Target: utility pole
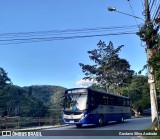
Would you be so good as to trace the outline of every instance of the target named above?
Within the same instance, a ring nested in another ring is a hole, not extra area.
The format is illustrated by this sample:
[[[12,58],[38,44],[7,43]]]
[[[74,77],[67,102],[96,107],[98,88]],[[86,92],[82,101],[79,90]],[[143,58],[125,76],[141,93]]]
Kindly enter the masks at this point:
[[[158,110],[157,100],[156,87],[156,83],[154,73],[154,71],[153,66],[152,68],[149,64],[148,66],[148,82],[150,86],[150,96],[151,108],[152,124],[154,121],[157,122],[155,121],[159,122],[159,121]],[[145,23],[146,27],[149,27],[151,25],[150,18],[150,14],[148,0],[144,0],[145,4]],[[149,47],[148,45],[146,50],[147,56],[147,60],[149,60],[150,59],[152,55],[152,51]],[[158,127],[159,125],[159,124],[158,122]]]

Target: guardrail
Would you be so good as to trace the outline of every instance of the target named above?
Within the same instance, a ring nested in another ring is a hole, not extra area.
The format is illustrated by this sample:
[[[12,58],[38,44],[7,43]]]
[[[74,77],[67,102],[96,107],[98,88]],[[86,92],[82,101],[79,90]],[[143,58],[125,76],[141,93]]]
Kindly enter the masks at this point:
[[[15,116],[17,117],[0,117],[0,129],[13,129],[29,127],[40,126],[55,125],[60,125],[61,123],[61,117],[57,116],[53,117],[21,117]]]

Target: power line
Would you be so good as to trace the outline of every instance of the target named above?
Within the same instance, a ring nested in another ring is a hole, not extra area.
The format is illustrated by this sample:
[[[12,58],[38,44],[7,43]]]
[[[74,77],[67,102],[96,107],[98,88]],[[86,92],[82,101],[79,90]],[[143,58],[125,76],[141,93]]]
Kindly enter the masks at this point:
[[[143,8],[143,12],[145,9],[144,8],[144,4],[142,0],[141,1],[142,6]]]
[[[84,38],[95,37],[104,36],[115,35],[119,35],[132,34],[138,31],[138,29],[136,25],[126,25],[122,26],[118,26],[106,27],[86,28],[74,29],[56,30],[41,31],[25,32],[7,33],[0,33],[0,45],[14,44],[27,43],[38,42],[51,41],[62,40],[71,39]],[[99,33],[97,34],[92,34],[94,33]],[[108,32],[107,34],[105,33]]]
[[[132,13],[134,16],[135,21],[138,27],[139,27],[138,24],[136,17],[135,19],[135,15],[133,9],[133,8],[130,1],[129,2],[130,8],[132,12]]]
[[[153,1],[152,5],[153,3],[152,7],[151,16],[152,16],[152,20],[156,19],[158,16],[156,15],[159,15],[160,9],[160,1]]]
[[[105,27],[90,28],[74,29],[58,30],[41,31],[28,32],[24,32],[10,33],[0,33],[0,37],[2,38],[3,37],[20,37],[18,36],[22,37],[25,36],[23,37],[28,36],[34,36],[49,35],[54,35],[67,34],[71,34],[86,33],[98,32],[109,31],[121,30],[130,29],[134,29],[137,27],[134,25],[130,26],[121,26]]]
[[[152,4],[151,4],[151,0],[149,6],[150,6],[150,12],[152,12],[152,9],[155,2],[155,0],[152,1]],[[150,6],[151,5],[151,6]]]
[[[160,10],[160,3],[159,1],[159,6],[157,6],[157,10],[153,19],[156,19],[158,17]]]
[[[88,35],[76,36],[72,36],[60,37],[56,37],[40,38],[32,38],[26,39],[28,38],[24,39],[16,39],[4,40],[0,40],[0,45],[4,45],[15,44],[27,43],[38,42],[53,41],[60,40],[75,39],[82,38],[89,38],[93,37],[108,36],[123,35],[136,34],[136,32],[118,32],[120,33],[116,33],[102,34]]]

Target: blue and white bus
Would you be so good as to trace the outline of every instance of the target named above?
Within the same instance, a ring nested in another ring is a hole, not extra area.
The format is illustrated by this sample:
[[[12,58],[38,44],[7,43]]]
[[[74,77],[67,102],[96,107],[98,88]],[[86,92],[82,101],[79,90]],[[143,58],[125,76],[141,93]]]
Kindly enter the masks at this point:
[[[65,91],[63,105],[63,111],[62,120],[63,124],[73,124],[77,126],[77,127],[81,127],[84,124],[95,124],[99,126],[101,126],[110,121],[113,121],[122,122],[126,119],[130,118],[131,116],[130,105],[130,101],[129,97],[121,96],[111,93],[107,93],[102,91],[96,90],[89,88],[72,88],[74,89],[69,89]]]

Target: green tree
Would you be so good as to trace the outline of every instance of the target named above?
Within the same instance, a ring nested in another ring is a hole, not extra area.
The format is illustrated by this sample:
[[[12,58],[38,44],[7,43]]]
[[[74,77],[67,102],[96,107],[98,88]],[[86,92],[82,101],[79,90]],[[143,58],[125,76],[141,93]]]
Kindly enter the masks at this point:
[[[40,117],[56,115],[60,115],[61,114],[60,107],[61,109],[60,105],[61,101],[56,98],[60,98],[63,94],[65,90],[65,88],[57,86],[52,86],[46,85],[38,86],[22,87],[16,86],[12,84],[10,79],[7,75],[7,74],[3,68],[0,68],[0,116],[14,116],[33,117]]]
[[[95,65],[87,65],[80,63],[79,64],[82,68],[82,70],[85,74],[86,78],[85,76],[84,79],[88,79],[96,81],[98,85],[104,88],[104,90],[108,92],[111,89],[109,88],[114,88],[126,83],[131,79],[134,72],[135,71],[130,70],[130,66],[127,60],[119,58],[119,52],[123,46],[123,45],[120,46],[116,48],[114,48],[113,44],[110,40],[109,45],[107,45],[101,41],[99,41],[98,45],[97,43],[98,48],[91,51],[88,51],[89,57],[93,62],[94,60]]]
[[[131,81],[132,82],[118,89],[122,95],[129,96],[131,101],[131,105],[132,109],[135,114],[136,117],[138,113],[139,112],[143,112],[143,109],[150,108],[150,96],[148,82],[147,83],[148,78],[146,76],[140,75],[136,75],[135,77],[134,75]],[[118,90],[114,90],[115,92]]]
[[[5,85],[9,84],[10,82],[11,84],[11,81],[4,69],[0,67],[0,89],[3,89]]]
[[[12,85],[8,84],[10,85],[6,85],[0,92],[0,115],[5,116],[29,116],[33,117],[40,116],[45,116],[46,110],[48,109],[44,106],[43,102],[31,95],[24,89],[18,86]]]

